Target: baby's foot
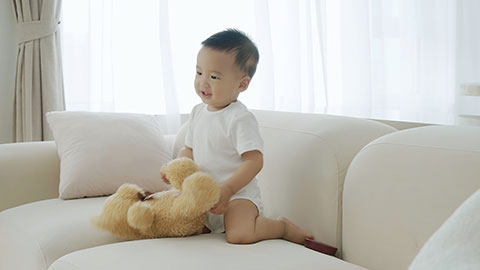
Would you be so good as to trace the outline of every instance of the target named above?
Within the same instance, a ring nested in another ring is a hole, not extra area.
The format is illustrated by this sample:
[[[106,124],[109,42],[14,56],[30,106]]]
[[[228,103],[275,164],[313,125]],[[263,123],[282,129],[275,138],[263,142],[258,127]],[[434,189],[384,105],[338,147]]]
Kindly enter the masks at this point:
[[[305,241],[305,238],[309,238],[311,239],[315,238],[310,233],[302,229],[296,225],[291,221],[288,219],[284,217],[280,217],[278,220],[282,221],[285,225],[285,232],[283,236],[283,239],[296,243],[301,244],[303,245]]]

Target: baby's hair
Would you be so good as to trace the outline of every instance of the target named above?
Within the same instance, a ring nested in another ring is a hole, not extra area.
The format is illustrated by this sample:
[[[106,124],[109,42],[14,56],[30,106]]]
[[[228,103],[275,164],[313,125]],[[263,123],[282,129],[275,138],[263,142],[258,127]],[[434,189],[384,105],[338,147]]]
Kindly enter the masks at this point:
[[[256,69],[259,59],[259,54],[258,50],[256,46],[245,33],[236,29],[228,29],[217,33],[211,36],[200,44],[204,46],[213,49],[228,52],[235,52],[235,62],[238,67],[252,78],[256,71]]]

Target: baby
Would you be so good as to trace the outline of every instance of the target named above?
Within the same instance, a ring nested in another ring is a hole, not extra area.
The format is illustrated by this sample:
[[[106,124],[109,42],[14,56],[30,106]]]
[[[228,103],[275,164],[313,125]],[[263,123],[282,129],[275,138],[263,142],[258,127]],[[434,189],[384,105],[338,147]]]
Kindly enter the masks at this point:
[[[219,184],[221,189],[220,201],[207,213],[205,232],[226,233],[226,238],[229,243],[242,244],[254,243],[262,240],[282,238],[302,245],[306,238],[314,238],[311,234],[298,227],[286,218],[270,219],[262,216],[262,202],[256,176],[263,167],[263,141],[259,133],[258,124],[253,114],[237,99],[240,93],[247,89],[255,72],[260,57],[256,46],[243,32],[233,29],[229,29],[213,35],[201,43],[203,45],[197,56],[196,74],[194,85],[196,92],[203,102],[195,106],[190,114],[188,131],[185,140],[185,146],[179,152],[178,157],[189,157],[195,161],[203,171],[210,173]]]

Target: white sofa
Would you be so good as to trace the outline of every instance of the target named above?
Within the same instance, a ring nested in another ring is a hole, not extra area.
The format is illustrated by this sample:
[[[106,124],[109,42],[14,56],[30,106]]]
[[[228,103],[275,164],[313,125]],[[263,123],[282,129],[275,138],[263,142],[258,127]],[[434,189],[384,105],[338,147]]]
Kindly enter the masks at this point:
[[[339,248],[335,258],[283,240],[269,240],[250,245],[233,245],[226,242],[223,234],[209,234],[183,238],[170,238],[133,241],[124,241],[91,226],[88,219],[100,212],[105,197],[66,200],[58,199],[59,160],[54,142],[38,142],[0,145],[0,211],[0,270],[75,269],[233,269],[365,269],[389,270],[406,269],[423,244],[466,198],[480,187],[480,128],[453,126],[428,126],[398,131],[391,126],[370,120],[339,116],[263,111],[255,111],[265,143],[264,167],[259,176],[266,217],[286,216],[313,233],[317,240]],[[173,156],[183,143],[184,129],[174,138],[169,136]]]

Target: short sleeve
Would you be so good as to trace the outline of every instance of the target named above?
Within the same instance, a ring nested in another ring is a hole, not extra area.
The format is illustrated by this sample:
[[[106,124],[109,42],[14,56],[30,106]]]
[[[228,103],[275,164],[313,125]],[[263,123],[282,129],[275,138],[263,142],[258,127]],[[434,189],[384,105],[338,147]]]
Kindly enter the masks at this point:
[[[263,140],[260,134],[259,129],[258,123],[254,115],[250,112],[249,112],[235,118],[231,125],[230,134],[234,146],[238,153],[241,155],[246,152],[250,151],[257,150],[263,154]]]

